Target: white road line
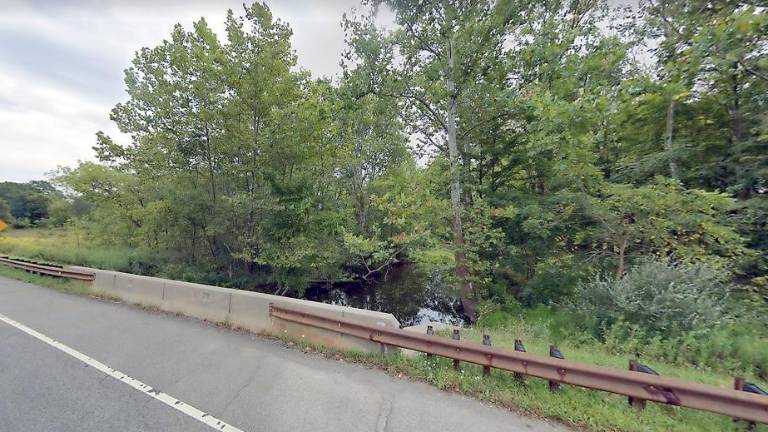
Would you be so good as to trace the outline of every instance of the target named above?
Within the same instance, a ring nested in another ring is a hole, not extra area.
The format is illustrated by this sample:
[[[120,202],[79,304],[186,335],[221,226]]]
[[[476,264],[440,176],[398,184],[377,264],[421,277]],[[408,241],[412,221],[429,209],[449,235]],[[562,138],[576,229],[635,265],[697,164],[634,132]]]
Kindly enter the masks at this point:
[[[243,431],[216,418],[163,392],[158,391],[147,385],[86,355],[24,325],[0,313],[0,320],[73,357],[106,374],[148,395],[185,414],[219,431],[228,432],[243,432]]]

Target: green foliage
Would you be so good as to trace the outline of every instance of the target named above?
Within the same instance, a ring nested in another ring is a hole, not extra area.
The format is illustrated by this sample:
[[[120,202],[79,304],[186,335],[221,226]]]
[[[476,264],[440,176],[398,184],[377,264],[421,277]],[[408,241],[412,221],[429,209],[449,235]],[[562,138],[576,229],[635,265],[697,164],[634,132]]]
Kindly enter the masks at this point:
[[[497,265],[496,259],[500,256],[500,251],[503,247],[504,232],[495,226],[495,222],[512,218],[516,213],[515,209],[509,206],[501,209],[493,209],[479,197],[474,197],[472,208],[467,211],[464,237],[465,235],[467,264],[471,275],[471,279],[477,298],[487,298],[488,287],[492,280],[493,270]]]
[[[682,188],[676,181],[658,176],[653,183],[639,187],[621,184],[606,184],[599,196],[593,199],[587,214],[597,222],[596,227],[588,229],[597,253],[615,257],[617,274],[623,274],[626,258],[634,254],[653,254],[687,262],[706,262],[717,269],[726,269],[737,259],[749,252],[743,247],[741,238],[724,223],[723,215],[733,207],[733,201],[725,194]]]
[[[11,215],[11,209],[8,203],[4,199],[0,199],[0,220],[2,220],[7,223],[11,221],[12,216]]]
[[[17,226],[65,225],[97,245],[115,245],[136,255],[122,262],[101,264],[231,286],[245,286],[300,295],[311,281],[378,281],[399,263],[415,263],[419,270],[458,284],[462,300],[553,306],[580,300],[588,286],[602,302],[582,305],[591,315],[580,315],[582,334],[627,345],[644,340],[668,348],[710,327],[726,293],[744,300],[750,310],[761,310],[768,295],[767,189],[768,140],[766,47],[766,11],[747,2],[642,2],[635,10],[614,9],[604,2],[423,2],[396,0],[383,2],[395,13],[393,28],[378,28],[375,12],[381,2],[366,2],[362,11],[342,18],[346,44],[338,78],[317,80],[299,67],[290,43],[292,29],[262,4],[247,5],[242,14],[228,13],[222,34],[216,34],[204,19],[187,28],[177,25],[160,45],[140,49],[124,75],[128,100],[113,107],[112,120],[132,138],[126,145],[98,131],[94,150],[98,161],[60,170],[55,180],[71,194],[63,197],[41,182],[24,186],[25,205],[17,205],[0,184]],[[762,360],[745,350],[724,345],[712,352],[744,354],[757,370]],[[653,269],[645,261],[649,256],[675,266]],[[713,269],[723,280],[710,280],[703,266]],[[669,360],[690,362],[679,349]],[[98,262],[91,255],[60,257]],[[567,336],[565,325],[551,332]]]
[[[141,49],[125,74],[129,100],[116,106],[111,115],[123,132],[131,133],[133,144],[123,147],[102,133],[97,134],[96,152],[102,164],[85,163],[59,173],[58,180],[96,205],[90,217],[96,238],[148,249],[171,257],[179,264],[202,266],[207,271],[224,271],[230,275],[264,266],[273,268],[274,284],[301,292],[309,278],[337,277],[342,256],[340,232],[348,223],[348,213],[337,211],[343,204],[340,181],[335,176],[344,152],[334,141],[336,129],[332,120],[334,91],[325,81],[311,82],[303,72],[293,71],[296,60],[289,43],[290,27],[273,17],[265,5],[253,4],[239,17],[229,12],[226,23],[226,43],[222,43],[204,20],[197,21],[190,32],[176,25],[169,39],[157,47]]]
[[[103,244],[97,241],[80,226],[71,224],[68,228],[42,228],[27,230],[15,230],[11,231],[0,239],[0,254],[4,254],[31,259],[67,264],[89,266],[97,268],[147,274],[132,263],[152,260],[147,256],[141,257],[140,252],[126,247],[119,247],[112,244]]]
[[[758,382],[768,380],[768,345],[764,318],[751,314],[735,317],[710,327],[706,332],[695,331],[669,335],[648,330],[644,325],[620,321],[603,328],[589,313],[553,307],[538,306],[531,308],[512,303],[502,305],[485,303],[476,328],[462,330],[462,339],[480,340],[482,334],[491,334],[494,346],[514,347],[514,339],[521,338],[529,352],[547,353],[549,344],[556,343],[568,359],[624,369],[628,358],[638,357],[665,375],[716,385],[730,386],[734,375],[746,376]],[[737,302],[727,304],[730,314],[734,314],[733,308],[744,308],[743,304]]]
[[[568,300],[573,296],[577,285],[585,275],[586,271],[582,266],[583,264],[570,254],[562,257],[552,257],[538,263],[535,268],[535,274],[525,285],[518,298],[528,305],[543,304],[557,304]]]
[[[34,181],[26,183],[0,182],[0,198],[3,202],[0,206],[0,218],[8,222],[12,222],[15,227],[22,228],[39,224],[45,219],[49,217],[49,207],[51,200],[61,199],[62,194],[49,183],[44,181]]]
[[[642,328],[647,334],[671,337],[694,331],[704,331],[718,325],[724,317],[723,311],[729,289],[726,283],[727,275],[698,264],[683,264],[673,265],[653,260],[646,260],[634,266],[625,276],[618,278],[607,275],[598,275],[588,282],[581,284],[574,296],[573,308],[595,319],[600,326],[607,328],[620,321]]]
[[[62,226],[69,222],[74,212],[73,203],[65,199],[57,199],[51,201],[48,208],[48,223],[54,226]]]
[[[764,380],[768,379],[768,344],[763,329],[746,320],[740,320],[715,327],[704,335],[700,332],[691,332],[676,336],[667,337],[647,332],[643,326],[631,324],[621,321],[610,327],[603,335],[606,350],[616,354],[623,354],[627,356],[640,355],[646,358],[652,358],[673,364],[727,372],[728,374],[754,376]]]
[[[163,43],[139,50],[124,76],[128,99],[114,107],[111,118],[132,140],[126,145],[98,131],[94,148],[98,161],[60,170],[56,180],[72,194],[53,198],[51,185],[30,185],[48,198],[48,222],[22,214],[16,226],[43,224],[78,226],[96,242],[145,251],[136,268],[239,285],[257,284],[300,294],[310,281],[377,280],[397,263],[410,262],[461,286],[461,297],[538,304],[562,304],[572,297],[577,284],[599,271],[622,275],[634,261],[650,255],[685,263],[704,263],[732,274],[756,303],[763,300],[766,275],[764,221],[766,131],[764,62],[765,11],[745,4],[711,5],[702,2],[644,3],[632,13],[597,2],[446,2],[426,5],[400,0],[387,2],[395,14],[395,26],[387,30],[376,26],[375,4],[341,20],[347,44],[338,80],[316,80],[300,69],[290,44],[291,28],[262,4],[247,5],[240,15],[230,11],[219,35],[202,19],[188,29],[177,24]],[[658,42],[648,69],[631,54],[651,38]]]
[[[387,239],[392,248],[400,249],[416,262],[431,268],[447,271],[454,263],[453,251],[450,246],[450,228],[441,222],[450,219],[450,205],[445,197],[441,197],[437,190],[440,186],[436,184],[430,170],[423,170],[410,162],[390,171],[373,185],[373,193],[371,197],[372,208],[379,221],[377,228],[380,232],[380,237]]]

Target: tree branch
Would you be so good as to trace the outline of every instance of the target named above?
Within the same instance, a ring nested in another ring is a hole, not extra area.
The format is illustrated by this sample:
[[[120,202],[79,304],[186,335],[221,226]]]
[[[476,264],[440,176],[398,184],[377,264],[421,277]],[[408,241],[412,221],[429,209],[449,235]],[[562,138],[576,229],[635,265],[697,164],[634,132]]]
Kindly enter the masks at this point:
[[[754,76],[766,81],[768,81],[768,76],[749,67],[741,60],[738,60],[738,64],[742,66],[743,69]]]
[[[443,129],[443,130],[447,132],[447,126],[444,119],[439,114],[430,104],[421,97],[417,95],[410,95],[404,94],[403,96],[414,100],[420,103],[432,116],[440,125]]]
[[[421,37],[413,29],[413,25],[414,24],[410,23],[406,28],[411,35],[420,43],[420,47],[421,49],[430,53],[434,55],[437,59],[443,59],[439,52],[430,45]]]

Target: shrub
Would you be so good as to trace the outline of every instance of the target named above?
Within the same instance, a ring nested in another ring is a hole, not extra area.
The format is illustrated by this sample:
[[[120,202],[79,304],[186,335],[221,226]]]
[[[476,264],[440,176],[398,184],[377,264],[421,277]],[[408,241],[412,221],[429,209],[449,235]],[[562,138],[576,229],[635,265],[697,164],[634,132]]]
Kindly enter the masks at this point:
[[[578,286],[572,305],[575,309],[594,317],[603,328],[607,328],[620,321],[641,327],[649,336],[658,335],[670,337],[693,331],[711,329],[723,319],[726,299],[729,288],[726,282],[726,276],[699,264],[672,265],[653,260],[644,260],[634,267],[621,279],[602,274]]]
[[[537,266],[535,275],[523,288],[521,297],[524,304],[530,306],[538,304],[556,304],[570,297],[573,293],[581,276],[576,268],[566,262],[556,262],[554,263],[547,263]]]

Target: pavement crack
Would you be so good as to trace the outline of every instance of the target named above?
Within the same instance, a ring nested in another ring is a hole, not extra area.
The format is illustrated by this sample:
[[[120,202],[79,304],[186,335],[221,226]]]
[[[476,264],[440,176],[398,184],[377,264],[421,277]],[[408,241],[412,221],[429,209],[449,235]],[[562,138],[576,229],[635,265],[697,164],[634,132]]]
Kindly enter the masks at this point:
[[[375,432],[387,432],[389,429],[389,424],[392,408],[392,404],[391,400],[385,400],[382,405],[380,409],[379,415]]]
[[[255,373],[251,375],[247,381],[241,386],[238,389],[231,399],[225,404],[221,411],[222,416],[226,413],[232,403],[239,397],[242,392],[254,382],[258,373]]]

